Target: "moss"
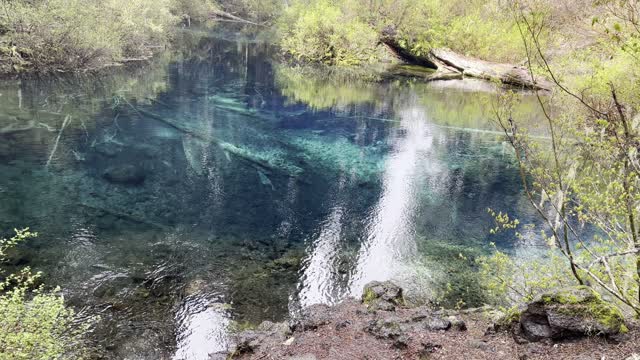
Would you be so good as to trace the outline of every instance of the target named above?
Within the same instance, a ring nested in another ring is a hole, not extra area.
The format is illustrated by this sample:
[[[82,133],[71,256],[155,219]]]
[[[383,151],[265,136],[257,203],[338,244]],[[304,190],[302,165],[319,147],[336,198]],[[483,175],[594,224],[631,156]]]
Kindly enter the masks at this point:
[[[608,329],[617,329],[621,332],[626,328],[624,324],[624,317],[621,311],[616,307],[603,301],[598,293],[586,286],[580,286],[567,289],[552,294],[542,295],[541,300],[546,304],[557,304],[562,306],[558,308],[558,312],[568,315],[590,318]]]
[[[369,304],[373,301],[377,299],[377,296],[375,292],[370,288],[365,288],[364,295],[363,293],[362,300],[364,304]]]
[[[517,322],[519,321],[521,316],[521,311],[517,308],[519,307],[512,307],[505,312],[505,316],[499,321],[500,325],[508,325],[512,323]]]
[[[623,323],[620,327],[620,333],[625,334],[629,332],[629,331],[628,327],[624,324]]]
[[[588,313],[596,320],[600,323],[609,328],[618,328],[622,333],[622,327],[626,325],[624,325],[624,318],[620,310],[613,306],[608,304],[602,303],[591,303],[588,308]]]
[[[232,333],[240,333],[244,331],[251,330],[255,330],[258,326],[258,325],[252,322],[244,320],[245,321],[231,321],[228,327],[228,331]]]
[[[565,305],[572,305],[590,303],[596,301],[601,301],[599,295],[592,289],[586,286],[577,286],[572,288],[561,290],[555,293],[542,295],[541,299],[544,303],[549,304],[553,303]]]

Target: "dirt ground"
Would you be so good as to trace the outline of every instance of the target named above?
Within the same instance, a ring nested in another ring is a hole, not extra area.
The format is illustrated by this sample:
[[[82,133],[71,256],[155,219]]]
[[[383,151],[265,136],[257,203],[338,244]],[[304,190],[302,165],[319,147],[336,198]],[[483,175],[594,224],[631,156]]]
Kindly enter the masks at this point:
[[[365,360],[410,359],[483,359],[493,360],[510,359],[559,359],[592,360],[627,359],[640,352],[640,332],[637,324],[630,324],[630,332],[617,340],[598,337],[590,337],[564,342],[517,343],[509,331],[486,331],[492,324],[482,313],[460,313],[459,317],[465,322],[466,329],[452,327],[448,330],[430,330],[419,327],[412,327],[389,335],[371,330],[373,323],[387,323],[394,329],[395,323],[409,323],[421,309],[400,309],[371,313],[358,301],[353,300],[334,307],[319,306],[290,333],[284,334],[275,332],[259,341],[260,345],[241,354],[237,352],[233,358],[242,359],[312,360],[316,359],[343,360],[361,359]]]

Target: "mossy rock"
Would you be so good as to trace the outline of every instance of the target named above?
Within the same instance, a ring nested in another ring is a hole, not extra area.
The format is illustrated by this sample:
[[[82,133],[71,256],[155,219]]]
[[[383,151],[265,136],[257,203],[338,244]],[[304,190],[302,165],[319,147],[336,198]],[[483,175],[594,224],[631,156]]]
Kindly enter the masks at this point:
[[[597,335],[610,336],[627,331],[622,312],[615,305],[603,301],[599,294],[589,287],[583,286],[576,286],[541,295],[528,305],[520,317],[521,330],[526,338],[532,341],[536,341],[548,338],[557,340],[567,338]]]
[[[388,281],[382,282],[374,281],[364,286],[362,301],[367,307],[371,311],[383,310],[384,311],[391,311],[395,310],[396,306],[405,306],[405,301],[403,295],[403,289],[392,282]]]

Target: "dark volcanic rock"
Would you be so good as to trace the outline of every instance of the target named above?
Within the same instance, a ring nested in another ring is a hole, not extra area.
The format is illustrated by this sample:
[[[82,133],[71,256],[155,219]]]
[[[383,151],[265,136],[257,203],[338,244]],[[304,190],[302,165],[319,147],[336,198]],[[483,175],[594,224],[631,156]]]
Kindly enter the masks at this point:
[[[235,336],[235,347],[231,353],[237,355],[248,353],[252,353],[258,349],[259,347],[267,342],[283,343],[291,334],[291,328],[285,323],[275,323],[268,321],[264,321],[254,330],[245,330]]]
[[[293,322],[291,327],[296,330],[314,330],[323,325],[327,324],[331,321],[332,315],[332,309],[330,306],[323,304],[315,304],[310,306],[304,310],[301,317]]]
[[[435,316],[427,318],[424,322],[425,324],[425,328],[428,330],[435,331],[448,330],[450,329],[452,325],[451,321]]]
[[[143,183],[146,178],[146,174],[143,168],[137,167],[133,165],[117,165],[108,168],[103,172],[103,177],[110,182],[115,183],[127,185],[139,185]]]
[[[370,311],[375,311],[379,310],[386,311],[391,311],[395,310],[396,306],[404,306],[405,302],[404,301],[402,288],[389,281],[382,282],[374,281],[364,286],[362,301]]]
[[[404,330],[401,323],[403,321],[399,318],[395,317],[388,317],[390,318],[379,319],[371,321],[369,325],[367,326],[366,331],[378,338],[385,339],[397,339],[405,334]]]
[[[585,286],[578,286],[565,289],[555,292],[541,295],[528,305],[525,311],[520,316],[520,327],[516,329],[530,341],[539,341],[545,339],[552,339],[557,340],[567,338],[595,335],[611,336],[626,331],[622,314],[614,305],[604,302],[595,291]]]
[[[467,330],[467,326],[464,320],[459,316],[449,316],[447,320],[451,322],[451,327],[456,330],[461,331],[465,331]]]

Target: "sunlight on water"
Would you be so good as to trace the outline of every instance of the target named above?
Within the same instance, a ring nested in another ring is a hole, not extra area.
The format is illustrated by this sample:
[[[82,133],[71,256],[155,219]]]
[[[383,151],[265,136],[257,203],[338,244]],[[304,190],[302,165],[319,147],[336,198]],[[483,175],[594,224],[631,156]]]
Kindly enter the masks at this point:
[[[428,155],[434,141],[433,127],[431,127],[423,109],[416,107],[410,107],[399,113],[401,136],[396,140],[382,176],[382,186],[383,190],[378,203],[368,218],[367,233],[358,256],[350,284],[350,295],[357,296],[361,293],[364,285],[372,280],[386,280],[392,278],[402,263],[412,256],[416,256],[415,231],[413,217],[417,208],[416,187],[422,174],[418,171],[419,166],[438,167],[437,158]]]
[[[212,303],[202,298],[194,297],[186,299],[184,303],[178,311],[176,315],[178,336],[177,341],[177,349],[173,357],[174,360],[208,360],[212,354],[223,353],[228,350],[227,328],[230,322],[228,314],[223,310],[219,304]]]
[[[340,299],[340,285],[342,282],[336,266],[337,257],[342,237],[343,218],[344,208],[345,204],[335,206],[327,217],[322,223],[317,236],[310,243],[310,247],[303,272],[301,275],[301,281],[299,287],[299,297],[300,305],[304,307],[316,304],[331,304]],[[345,178],[341,178],[338,183],[337,195],[339,196],[344,186]],[[340,204],[339,200],[335,201]]]

